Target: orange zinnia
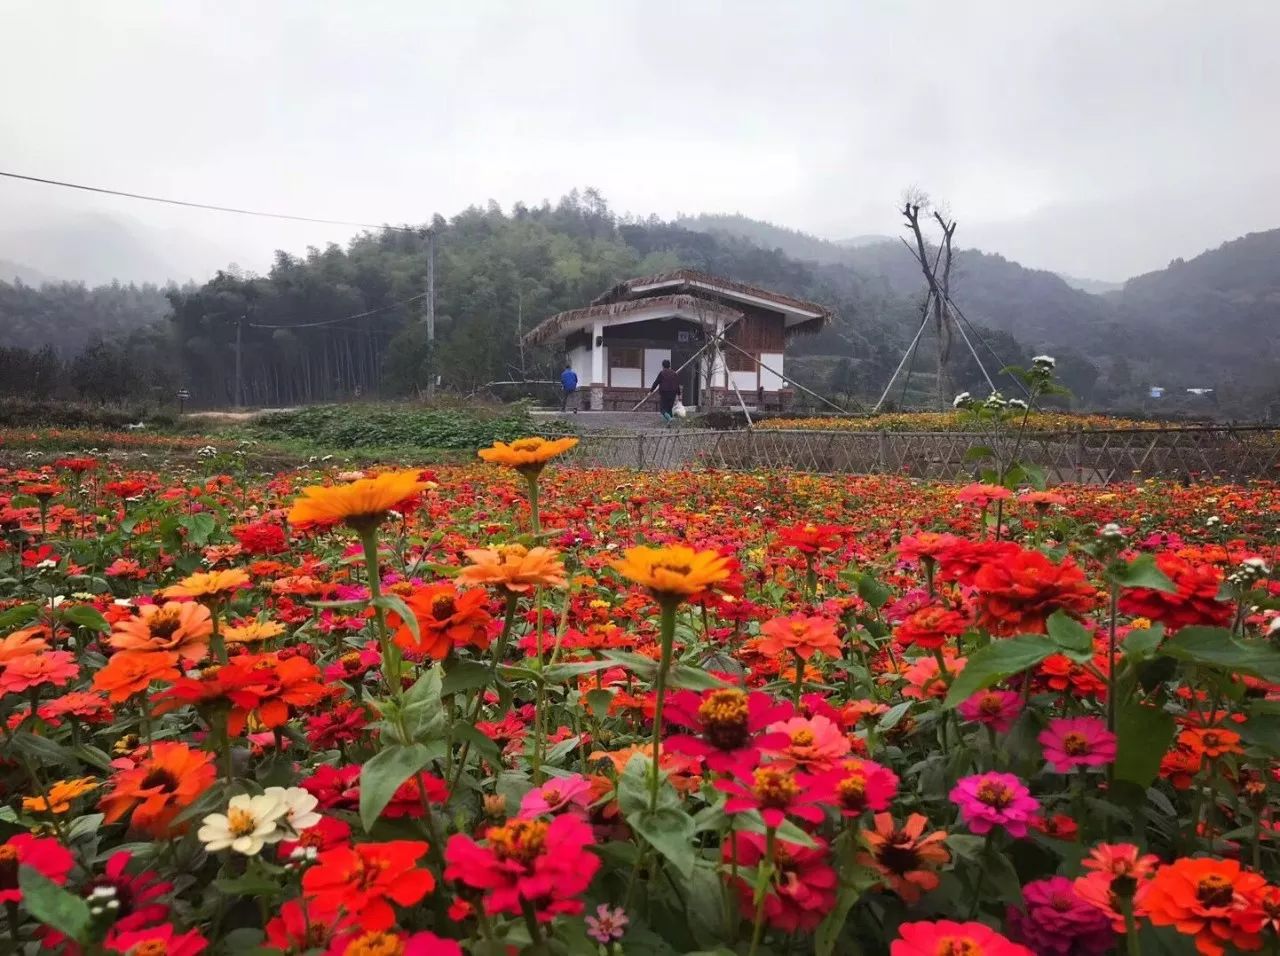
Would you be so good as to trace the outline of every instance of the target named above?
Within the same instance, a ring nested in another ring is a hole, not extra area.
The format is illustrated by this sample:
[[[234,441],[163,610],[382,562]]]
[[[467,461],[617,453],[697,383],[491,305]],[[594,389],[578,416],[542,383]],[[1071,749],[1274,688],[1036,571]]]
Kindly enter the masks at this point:
[[[494,548],[465,550],[465,555],[473,563],[458,574],[456,580],[466,585],[494,585],[511,594],[527,593],[540,586],[561,587],[566,584],[565,570],[557,552],[545,547],[528,548],[519,544],[509,544]]]
[[[115,823],[130,812],[131,827],[157,838],[170,836],[172,820],[184,809],[196,801],[214,781],[216,773],[213,763],[214,755],[206,751],[192,749],[185,744],[173,742],[156,742],[149,756],[145,753],[134,768],[119,772],[110,782],[110,790],[101,800],[105,823]]]
[[[179,654],[167,651],[121,651],[114,654],[103,668],[94,674],[93,683],[94,689],[107,694],[112,703],[122,703],[134,695],[146,691],[154,681],[172,681],[181,677],[178,668]]]
[[[371,529],[381,522],[388,512],[398,508],[434,484],[421,480],[421,473],[417,468],[385,473],[372,478],[362,478],[350,483],[330,486],[312,486],[302,489],[300,497],[295,500],[288,514],[289,523],[296,525],[330,525],[345,523],[358,530]]]
[[[247,573],[240,569],[229,569],[220,571],[200,572],[189,575],[177,583],[159,591],[160,596],[167,598],[189,598],[200,601],[221,601],[231,596],[234,592],[250,585],[251,580]]]
[[[200,603],[171,601],[162,605],[148,605],[141,607],[139,616],[118,622],[109,640],[110,645],[118,651],[175,651],[186,663],[195,663],[206,656],[213,627],[210,611]]]
[[[40,634],[42,629],[36,628],[31,628],[13,632],[0,639],[0,665],[20,657],[38,653],[47,650],[49,646],[47,641]]]
[[[480,589],[460,591],[449,581],[416,590],[404,600],[416,619],[418,631],[416,639],[408,625],[392,614],[392,626],[397,627],[392,640],[403,649],[421,649],[433,660],[445,659],[456,645],[473,646],[483,651],[489,644],[488,626],[492,618],[487,609],[488,595]]]
[[[641,546],[628,549],[621,560],[612,563],[612,567],[628,579],[647,588],[661,602],[678,602],[708,589],[728,579],[731,572],[729,558],[713,550],[696,551],[688,546],[677,545],[660,548]]]
[[[100,784],[95,778],[86,777],[74,779],[58,781],[49,786],[47,799],[42,795],[23,798],[23,808],[26,812],[61,814],[65,813],[70,809],[71,801],[98,788]]]
[[[241,624],[229,626],[223,630],[222,635],[226,644],[246,644],[255,643],[272,639],[284,633],[285,629],[284,625],[273,621],[251,621]]]
[[[944,844],[947,834],[940,830],[924,835],[928,820],[923,814],[911,814],[903,827],[897,828],[890,813],[877,813],[874,817],[874,828],[861,830],[861,836],[867,850],[858,855],[856,862],[880,872],[883,882],[909,904],[915,903],[923,893],[934,890],[941,881],[935,870],[949,861],[950,855]]]
[[[1241,735],[1233,731],[1217,728],[1191,728],[1181,732],[1177,739],[1178,744],[1187,749],[1190,753],[1214,759],[1230,754],[1239,754],[1243,752],[1240,743]]]
[[[1181,933],[1193,936],[1197,950],[1205,956],[1221,956],[1228,943],[1239,950],[1254,950],[1260,947],[1259,931],[1261,927],[1260,895],[1266,884],[1265,877],[1242,868],[1238,861],[1203,858],[1181,858],[1159,869],[1150,883],[1144,902],[1146,912],[1152,923],[1159,926],[1173,926]]]
[[[769,655],[776,655],[785,651],[789,651],[807,661],[818,651],[831,658],[839,658],[842,652],[834,621],[820,616],[797,614],[772,619],[761,626],[761,639],[756,643],[760,652]]]
[[[478,450],[479,457],[486,462],[508,466],[526,476],[536,476],[551,459],[570,450],[580,442],[577,438],[569,437],[549,441],[539,437],[520,438],[509,444],[497,440],[491,447]]]

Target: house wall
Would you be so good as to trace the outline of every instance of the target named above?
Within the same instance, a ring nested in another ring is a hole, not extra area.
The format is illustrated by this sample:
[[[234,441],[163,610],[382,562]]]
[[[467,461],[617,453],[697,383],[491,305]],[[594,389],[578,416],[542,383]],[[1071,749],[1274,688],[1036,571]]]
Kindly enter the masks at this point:
[[[647,386],[653,383],[661,369],[662,361],[671,359],[671,349],[647,348],[644,351],[644,371],[642,385]]]
[[[774,371],[769,371],[763,368],[759,368],[760,378],[760,386],[767,391],[778,391],[786,387],[785,381],[774,372],[785,374],[783,353],[779,351],[775,353],[769,352],[762,352],[759,356],[760,361]]]
[[[571,349],[567,355],[567,360],[578,377],[580,388],[591,384],[591,350],[588,344],[580,344]]]

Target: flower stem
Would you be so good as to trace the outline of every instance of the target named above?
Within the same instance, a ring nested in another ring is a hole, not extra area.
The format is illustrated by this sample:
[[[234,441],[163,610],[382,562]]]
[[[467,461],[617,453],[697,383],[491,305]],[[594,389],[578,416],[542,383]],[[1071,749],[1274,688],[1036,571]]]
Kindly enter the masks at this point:
[[[748,956],[755,956],[763,936],[765,903],[767,898],[768,883],[772,876],[776,842],[776,830],[772,827],[766,827],[766,853],[761,865],[755,888],[755,906],[752,939]]]
[[[671,661],[673,650],[675,619],[678,602],[671,600],[664,600],[661,605],[660,634],[661,655],[655,682],[655,707],[652,744],[652,765],[650,769],[650,793],[649,808],[650,812],[656,811],[661,777],[659,763],[663,718],[664,701],[667,676]]]
[[[527,493],[530,506],[531,524],[531,529],[534,535],[541,534],[539,485],[537,475],[526,476]]]
[[[799,709],[803,690],[804,668],[804,664],[798,652],[792,651],[795,669],[795,674],[793,692],[793,701],[796,708]]]

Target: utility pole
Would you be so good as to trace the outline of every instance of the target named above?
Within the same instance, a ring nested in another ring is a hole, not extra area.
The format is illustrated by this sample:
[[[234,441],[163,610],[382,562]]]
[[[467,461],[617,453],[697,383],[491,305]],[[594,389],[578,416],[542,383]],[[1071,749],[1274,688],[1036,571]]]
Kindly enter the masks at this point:
[[[435,397],[436,379],[435,344],[435,232],[433,227],[427,231],[427,274],[426,327],[429,352],[428,359],[427,399],[432,401]]]
[[[240,408],[242,404],[242,336],[244,321],[246,316],[243,314],[237,321],[236,331],[235,362],[234,407]]]

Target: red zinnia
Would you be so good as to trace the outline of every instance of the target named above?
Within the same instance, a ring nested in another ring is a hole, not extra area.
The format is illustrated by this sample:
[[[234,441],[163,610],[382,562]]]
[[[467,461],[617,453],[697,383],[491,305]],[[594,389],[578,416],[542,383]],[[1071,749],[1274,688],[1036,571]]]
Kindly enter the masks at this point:
[[[0,903],[19,903],[22,899],[22,893],[18,883],[19,866],[29,866],[59,886],[65,884],[74,861],[71,853],[56,839],[36,837],[26,833],[19,833],[0,846]]]
[[[779,841],[775,842],[773,875],[764,900],[764,915],[766,924],[784,932],[813,931],[836,903],[838,880],[836,872],[828,863],[827,843],[815,837],[815,847],[810,848]],[[755,833],[735,832],[731,843],[726,843],[721,851],[726,862],[735,861],[740,867],[755,868],[764,860],[767,845],[765,837]],[[744,912],[751,912],[754,905],[754,882],[739,878],[737,884]]]
[[[980,621],[996,634],[1045,633],[1047,618],[1058,609],[1074,614],[1083,614],[1093,609],[1097,602],[1096,588],[1089,584],[1082,570],[1069,558],[1056,565],[1040,552],[1019,549],[1016,554],[985,564],[974,576],[973,583],[979,593]]]
[[[759,762],[762,750],[786,746],[790,738],[784,733],[764,733],[769,724],[788,718],[792,711],[789,705],[776,703],[767,694],[755,692],[749,694],[735,688],[725,688],[702,693],[684,691],[671,695],[665,705],[668,722],[694,730],[699,735],[678,735],[663,740],[664,750],[703,758],[708,768],[721,773],[732,773],[743,767],[745,772]]]
[[[351,914],[365,931],[384,930],[394,925],[396,918],[390,902],[406,907],[417,903],[435,887],[435,879],[429,871],[417,868],[417,861],[428,849],[426,842],[399,840],[380,843],[363,843],[329,849],[319,854],[315,865],[304,873],[302,884],[304,895],[313,902],[318,912],[331,915],[340,912]]]
[[[1232,605],[1217,599],[1222,580],[1222,571],[1218,568],[1208,564],[1194,565],[1171,552],[1163,552],[1155,557],[1155,564],[1175,585],[1177,592],[1173,593],[1147,588],[1130,588],[1121,593],[1119,607],[1124,613],[1160,622],[1171,632],[1185,626],[1194,625],[1223,626],[1230,622],[1233,612]]]

